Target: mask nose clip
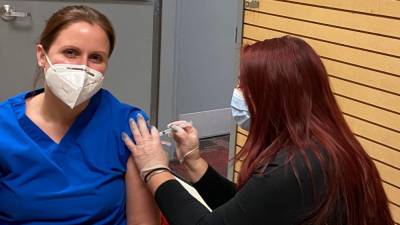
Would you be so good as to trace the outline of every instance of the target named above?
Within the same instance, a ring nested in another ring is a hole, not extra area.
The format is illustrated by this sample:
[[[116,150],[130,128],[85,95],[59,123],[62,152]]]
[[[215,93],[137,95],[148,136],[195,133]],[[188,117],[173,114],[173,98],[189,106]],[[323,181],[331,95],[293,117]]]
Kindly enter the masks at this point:
[[[92,77],[95,77],[95,74],[91,72],[88,68],[84,67],[86,68],[69,67],[68,68],[68,69],[80,71],[84,71],[89,75]]]
[[[87,70],[86,69],[87,74],[93,77],[95,77],[95,75],[91,72]]]

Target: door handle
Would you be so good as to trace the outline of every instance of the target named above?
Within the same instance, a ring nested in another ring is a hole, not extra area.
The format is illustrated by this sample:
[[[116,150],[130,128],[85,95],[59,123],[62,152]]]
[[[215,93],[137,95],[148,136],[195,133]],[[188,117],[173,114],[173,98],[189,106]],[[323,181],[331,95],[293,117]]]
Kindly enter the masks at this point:
[[[32,16],[30,12],[16,12],[14,8],[13,8],[9,5],[2,5],[4,6],[0,6],[0,16],[3,20],[8,21],[12,21],[16,19],[17,17],[21,18],[28,17]]]

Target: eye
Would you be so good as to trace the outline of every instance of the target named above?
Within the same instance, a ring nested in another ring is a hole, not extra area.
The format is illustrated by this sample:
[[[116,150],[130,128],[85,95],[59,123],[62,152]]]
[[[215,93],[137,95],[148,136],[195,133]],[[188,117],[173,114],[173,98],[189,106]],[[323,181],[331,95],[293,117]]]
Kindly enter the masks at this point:
[[[102,55],[98,54],[92,54],[89,56],[89,60],[92,62],[97,63],[102,63],[104,61],[104,57]]]
[[[73,49],[67,49],[63,51],[63,53],[66,57],[71,58],[73,58],[77,56],[78,54],[79,56],[79,52],[77,50]]]

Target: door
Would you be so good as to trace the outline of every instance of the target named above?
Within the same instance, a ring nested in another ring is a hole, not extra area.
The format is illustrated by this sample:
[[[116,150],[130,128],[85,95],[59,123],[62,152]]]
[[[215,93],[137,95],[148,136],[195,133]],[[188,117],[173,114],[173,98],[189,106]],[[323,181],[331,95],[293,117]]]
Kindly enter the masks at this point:
[[[157,93],[152,82],[156,82],[153,62],[154,58],[153,50],[154,34],[153,30],[154,6],[153,1],[134,1],[94,0],[88,1],[36,0],[22,1],[0,0],[0,6],[9,5],[18,12],[29,12],[30,15],[19,17],[9,21],[0,18],[0,98],[1,102],[23,91],[32,90],[36,69],[35,45],[46,21],[52,13],[66,5],[79,4],[88,5],[102,12],[112,21],[116,34],[116,45],[107,70],[104,87],[109,90],[122,101],[141,108],[150,114],[157,109],[154,100],[152,105],[152,97]],[[157,118],[152,118],[154,122]]]
[[[230,103],[232,93],[237,77],[238,56],[241,44],[240,38],[242,22],[243,0],[169,0],[163,2],[163,6],[161,54],[161,64],[159,106],[163,111],[159,110],[159,126],[165,128],[169,122],[178,119],[191,120],[198,129],[201,138],[229,134],[232,125]]]

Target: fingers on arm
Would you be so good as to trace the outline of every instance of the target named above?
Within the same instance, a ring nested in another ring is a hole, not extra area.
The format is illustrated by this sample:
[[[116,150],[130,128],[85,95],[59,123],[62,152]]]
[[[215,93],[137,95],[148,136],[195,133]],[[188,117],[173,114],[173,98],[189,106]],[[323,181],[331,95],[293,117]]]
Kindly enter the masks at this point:
[[[144,118],[141,114],[137,114],[137,122],[138,128],[140,132],[142,138],[144,139],[148,139],[150,136],[149,130],[148,129],[147,124]]]
[[[138,127],[138,124],[134,121],[135,120],[131,118],[130,120],[129,118],[129,123],[131,131],[133,135],[135,142],[138,144],[142,143],[142,135]]]
[[[135,155],[136,153],[136,146],[133,141],[126,133],[122,132],[122,138],[125,144],[132,153],[133,154]]]
[[[157,141],[160,142],[160,138],[159,133],[156,127],[152,126],[151,129],[150,133],[151,132],[152,139]]]

